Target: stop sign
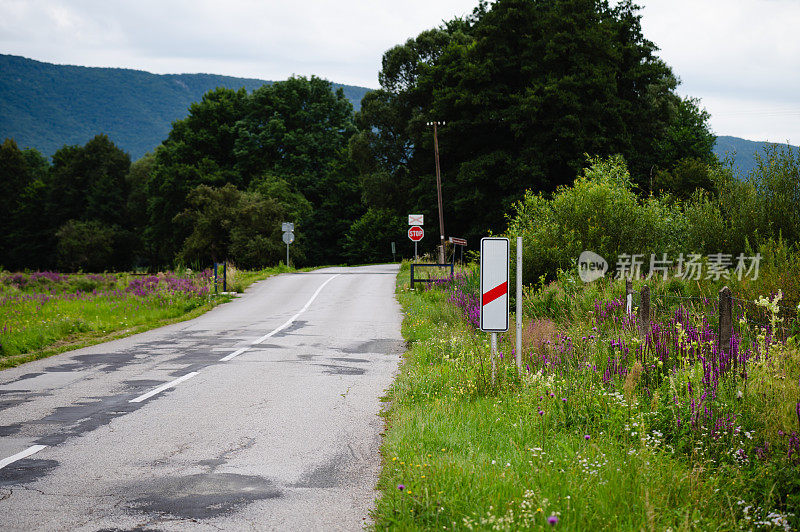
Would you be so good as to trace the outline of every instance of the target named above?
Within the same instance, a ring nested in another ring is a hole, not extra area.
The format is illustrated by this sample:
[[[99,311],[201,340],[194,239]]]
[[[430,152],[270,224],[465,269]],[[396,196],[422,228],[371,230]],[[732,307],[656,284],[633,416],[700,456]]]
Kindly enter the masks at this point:
[[[421,241],[424,235],[424,231],[422,227],[416,226],[411,226],[408,230],[408,235],[409,239],[415,242]]]

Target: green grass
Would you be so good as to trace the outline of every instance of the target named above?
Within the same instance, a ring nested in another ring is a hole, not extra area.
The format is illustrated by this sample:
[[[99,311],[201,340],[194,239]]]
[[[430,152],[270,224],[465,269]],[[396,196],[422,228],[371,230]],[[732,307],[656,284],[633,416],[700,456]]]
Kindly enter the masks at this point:
[[[72,275],[55,283],[43,278],[22,287],[11,283],[12,274],[4,274],[0,286],[0,368],[9,367],[69,350],[127,336],[169,324],[194,318],[220,304],[231,300],[236,296],[215,294],[211,286],[206,284],[207,293],[172,291],[166,290],[162,283],[159,288],[141,295],[125,291],[132,279],[142,278],[128,274],[109,274],[94,282],[88,275]],[[229,291],[242,292],[253,283],[271,276],[296,270],[276,267],[255,271],[229,270]],[[175,277],[192,279],[192,273],[182,272]],[[25,278],[26,274],[14,274]]]
[[[506,355],[498,365],[498,385],[491,384],[487,334],[473,331],[443,289],[408,291],[408,269],[404,266],[398,279],[398,298],[405,312],[403,335],[411,343],[399,375],[388,396],[387,429],[382,449],[384,466],[378,483],[381,494],[374,511],[375,529],[428,530],[514,530],[559,528],[566,530],[781,530],[787,520],[796,526],[791,498],[796,489],[796,464],[774,459],[741,467],[707,450],[691,450],[694,435],[667,434],[662,414],[669,400],[646,400],[641,389],[630,396],[623,389],[624,379],[605,384],[595,373],[573,368],[567,373],[526,372],[521,379]],[[573,335],[591,329],[592,320],[582,306],[592,309],[594,296],[617,288],[590,286],[571,296],[572,305],[557,326]],[[541,293],[529,294],[531,308],[547,308]],[[601,355],[597,348],[587,348],[588,357]],[[501,343],[501,352],[510,353],[508,339]],[[691,442],[688,453],[679,443]]]

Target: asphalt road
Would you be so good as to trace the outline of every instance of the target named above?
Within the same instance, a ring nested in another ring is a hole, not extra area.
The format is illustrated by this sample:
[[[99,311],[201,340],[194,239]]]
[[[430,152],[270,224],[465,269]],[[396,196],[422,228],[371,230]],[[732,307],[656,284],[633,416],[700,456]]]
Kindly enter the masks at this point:
[[[331,268],[303,274],[284,274],[253,285],[243,296],[196,319],[119,340],[63,354],[0,372],[0,528],[4,530],[357,530],[363,527],[377,494],[382,397],[390,385],[403,350],[400,309],[394,297],[396,265]]]

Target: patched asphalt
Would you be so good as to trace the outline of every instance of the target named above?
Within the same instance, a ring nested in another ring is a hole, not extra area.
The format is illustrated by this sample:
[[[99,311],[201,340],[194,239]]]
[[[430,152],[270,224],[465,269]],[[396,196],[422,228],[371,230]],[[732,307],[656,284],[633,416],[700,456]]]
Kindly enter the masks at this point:
[[[374,490],[380,463],[381,399],[390,385],[404,347],[400,331],[401,313],[393,294],[397,265],[333,268],[302,274],[281,275],[256,284],[241,297],[198,318],[131,337],[67,353],[0,372],[0,461],[37,444],[47,448],[0,469],[0,520],[3,530],[277,530],[362,529],[378,492]],[[290,325],[259,344],[252,344],[299,312],[319,288],[330,279],[309,307]],[[198,375],[141,402],[131,400],[193,371]],[[228,362],[219,360],[242,347],[249,349]]]

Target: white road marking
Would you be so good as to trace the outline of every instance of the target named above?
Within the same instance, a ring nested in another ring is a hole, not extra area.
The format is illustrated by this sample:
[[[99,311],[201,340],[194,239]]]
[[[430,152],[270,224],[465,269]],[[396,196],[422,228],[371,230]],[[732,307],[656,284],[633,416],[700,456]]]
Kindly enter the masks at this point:
[[[197,375],[199,372],[192,372],[170,382],[160,386],[151,391],[133,399],[128,402],[135,403],[141,402],[171,387],[173,387],[180,383],[185,381]]]
[[[237,350],[219,360],[222,361],[228,361],[238,356],[243,353],[249,349],[249,347],[245,347]]]
[[[38,452],[47,447],[46,445],[34,445],[21,452],[7,458],[0,460],[0,469],[1,469],[21,459],[25,458]]]
[[[326,280],[314,293],[298,313],[297,313],[288,320],[278,327],[265,335],[251,342],[251,346],[259,344],[291,325],[297,318],[307,310],[325,286],[341,274],[335,274]],[[246,347],[233,352],[219,360],[222,361],[228,361],[247,351],[250,347]]]

